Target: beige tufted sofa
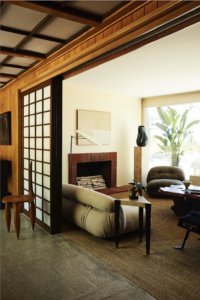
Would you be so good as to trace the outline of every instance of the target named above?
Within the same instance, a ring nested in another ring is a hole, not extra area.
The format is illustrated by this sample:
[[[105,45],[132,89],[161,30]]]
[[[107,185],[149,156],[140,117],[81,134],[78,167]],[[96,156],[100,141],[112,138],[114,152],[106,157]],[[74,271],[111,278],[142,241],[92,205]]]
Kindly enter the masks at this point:
[[[98,237],[105,238],[110,238],[115,236],[115,205],[114,198],[100,193],[77,186],[68,184],[63,184],[62,187],[62,215],[64,219],[80,227],[94,235]],[[120,228],[119,232],[121,236],[121,234],[137,230],[139,230],[139,208],[131,206],[120,206]],[[145,228],[145,209],[143,219],[144,221],[143,228]]]

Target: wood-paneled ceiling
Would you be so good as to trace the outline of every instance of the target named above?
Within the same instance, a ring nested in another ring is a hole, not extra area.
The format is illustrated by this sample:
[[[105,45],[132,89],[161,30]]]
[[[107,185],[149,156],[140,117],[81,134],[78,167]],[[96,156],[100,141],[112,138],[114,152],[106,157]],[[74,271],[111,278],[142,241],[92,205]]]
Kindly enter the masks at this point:
[[[130,1],[0,1],[1,10],[0,29],[0,45],[1,49],[0,54],[0,89],[8,83],[36,64],[41,61],[45,61],[47,57],[59,49],[91,28],[99,25],[107,17],[128,3]]]

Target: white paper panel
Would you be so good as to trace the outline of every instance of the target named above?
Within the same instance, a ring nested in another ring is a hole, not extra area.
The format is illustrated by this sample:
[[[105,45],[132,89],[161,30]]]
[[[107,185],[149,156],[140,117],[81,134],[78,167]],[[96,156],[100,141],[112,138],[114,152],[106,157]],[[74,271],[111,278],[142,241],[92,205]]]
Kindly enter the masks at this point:
[[[42,199],[36,196],[36,206],[42,209]]]
[[[50,151],[43,151],[43,161],[45,162],[49,162],[50,164]]]
[[[42,150],[36,150],[36,160],[41,161],[42,161]]]
[[[31,159],[35,160],[35,150],[32,150],[31,148],[30,153],[30,159]]]
[[[35,191],[35,183],[32,183],[33,193],[37,193]]]
[[[41,89],[37,91],[36,92],[36,101],[43,99],[42,98],[42,89]]]
[[[37,103],[36,104],[36,113],[42,112],[42,101],[41,101]]]
[[[40,196],[41,198],[42,196],[42,187],[37,185],[36,186],[36,195]]]
[[[47,99],[43,101],[43,106],[44,104],[43,108],[43,111],[49,111],[50,109],[50,99]]]
[[[29,150],[28,149],[24,149],[24,156],[25,158],[29,158]]]
[[[35,104],[31,104],[33,105],[30,105],[30,114],[35,114]]]
[[[29,104],[29,100],[28,97],[30,96],[27,95],[25,96],[24,97],[24,105],[25,105]]]
[[[36,138],[36,148],[38,149],[42,149],[42,138]]]
[[[25,107],[24,108],[24,116],[28,115],[29,114],[28,110],[28,106],[27,106]]]
[[[43,177],[43,185],[48,188],[50,188],[50,177],[44,176]]]
[[[29,129],[28,128],[24,128],[24,137],[28,137],[29,135]]]
[[[51,86],[50,85],[48,86],[43,89],[44,97],[42,98],[46,98],[50,97],[50,88]]]
[[[29,142],[28,144],[29,139],[28,138],[24,138],[24,147],[27,148],[29,147]]]
[[[29,161],[26,159],[24,159],[24,168],[27,168],[28,170],[29,166]]]
[[[24,181],[24,189],[30,190],[29,189],[29,181],[25,180]]]
[[[43,188],[43,198],[47,200],[48,201],[50,201],[50,190],[49,190],[45,188]]]
[[[25,189],[23,194],[26,195],[28,194],[28,190],[27,192]]]
[[[28,170],[24,170],[24,178],[28,180],[29,180],[29,171]]]
[[[42,175],[41,174],[37,174],[36,172],[36,183],[42,185]]]
[[[40,220],[41,222],[42,220],[42,211],[36,208],[36,218]]]
[[[35,101],[35,92],[34,92],[30,94],[30,103],[36,102]]]
[[[44,162],[43,167],[43,173],[50,176],[50,164],[45,164]]]
[[[35,124],[35,115],[29,117],[30,119],[30,126],[36,125]]]
[[[30,148],[35,148],[35,138],[30,138]]]
[[[43,114],[43,124],[51,123],[50,122],[50,112],[47,112]]]
[[[43,215],[44,223],[48,225],[49,227],[50,225],[50,216],[45,213],[43,213]]]
[[[45,201],[43,201],[43,210],[49,213],[50,213],[50,203]]]
[[[24,117],[24,126],[28,126],[29,124],[28,123],[29,117]]]
[[[35,135],[35,127],[30,127],[30,137],[34,137]]]
[[[49,150],[50,150],[50,138],[44,138],[43,141],[43,148]]]
[[[42,126],[36,126],[36,135],[37,137],[41,137],[42,135]]]
[[[32,170],[35,171],[35,161],[32,161]]]
[[[29,211],[29,203],[25,202],[24,205],[24,209],[28,211]]]
[[[38,162],[36,162],[36,171],[40,173],[42,173],[42,163]]]
[[[37,114],[36,117],[36,125],[38,125],[42,124],[42,114]]]
[[[46,136],[50,136],[50,125],[47,125],[43,126],[43,135]]]

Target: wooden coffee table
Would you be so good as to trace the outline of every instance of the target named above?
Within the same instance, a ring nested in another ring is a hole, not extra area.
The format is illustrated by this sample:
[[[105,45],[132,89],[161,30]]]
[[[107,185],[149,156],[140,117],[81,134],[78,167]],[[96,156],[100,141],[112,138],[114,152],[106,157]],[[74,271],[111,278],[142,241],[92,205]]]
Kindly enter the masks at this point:
[[[186,215],[192,210],[196,211],[200,211],[200,195],[188,193],[185,189],[180,189],[180,186],[170,186],[172,187],[168,187],[160,188],[159,192],[163,194],[168,195],[171,197],[174,202],[174,204],[171,208],[175,213],[178,216],[182,216]]]

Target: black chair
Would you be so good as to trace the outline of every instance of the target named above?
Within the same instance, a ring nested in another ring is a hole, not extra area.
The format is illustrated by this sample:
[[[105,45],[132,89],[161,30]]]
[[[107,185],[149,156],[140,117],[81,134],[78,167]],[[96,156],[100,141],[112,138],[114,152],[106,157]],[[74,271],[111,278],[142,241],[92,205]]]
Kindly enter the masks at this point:
[[[200,212],[191,211],[188,215],[185,216],[180,218],[178,223],[178,227],[179,226],[183,228],[187,229],[187,230],[182,246],[174,246],[175,249],[183,249],[186,241],[188,238],[190,232],[194,232],[195,233],[200,234]]]

